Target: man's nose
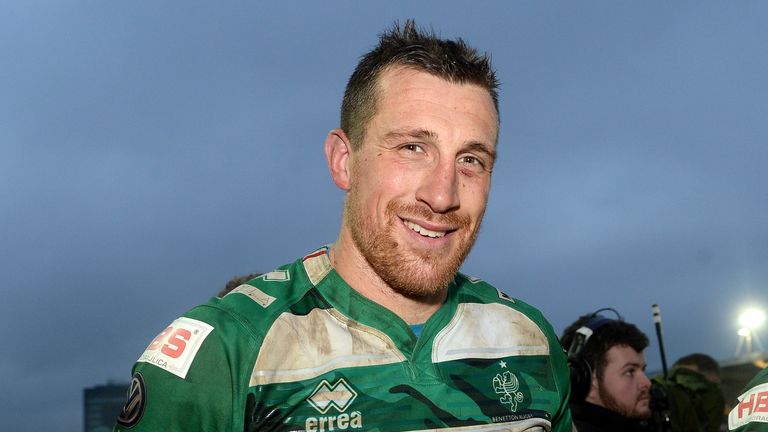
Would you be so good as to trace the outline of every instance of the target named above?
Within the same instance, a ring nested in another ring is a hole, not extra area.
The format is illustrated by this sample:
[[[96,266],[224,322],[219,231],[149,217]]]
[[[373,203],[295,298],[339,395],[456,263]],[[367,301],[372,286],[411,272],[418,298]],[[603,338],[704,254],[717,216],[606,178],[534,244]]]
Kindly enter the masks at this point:
[[[651,381],[650,380],[644,372],[643,372],[640,379],[640,388],[644,389],[648,389],[651,385]]]
[[[436,213],[445,213],[459,208],[460,203],[458,177],[456,166],[453,160],[439,160],[433,169],[423,175],[421,182],[416,191],[416,199],[426,204]]]

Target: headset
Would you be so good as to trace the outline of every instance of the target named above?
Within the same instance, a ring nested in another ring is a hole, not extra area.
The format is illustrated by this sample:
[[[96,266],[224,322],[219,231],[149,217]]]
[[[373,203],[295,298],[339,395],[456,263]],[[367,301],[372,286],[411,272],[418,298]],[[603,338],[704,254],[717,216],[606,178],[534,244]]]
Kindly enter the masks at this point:
[[[617,321],[623,321],[623,317],[613,308],[601,308],[591,314],[586,323],[581,327],[576,330],[567,353],[570,371],[571,387],[571,401],[583,401],[587,396],[591,387],[592,375],[592,369],[590,365],[582,356],[584,349],[590,338],[598,329],[606,324]],[[617,317],[617,319],[607,318],[599,313],[604,311],[612,311]]]

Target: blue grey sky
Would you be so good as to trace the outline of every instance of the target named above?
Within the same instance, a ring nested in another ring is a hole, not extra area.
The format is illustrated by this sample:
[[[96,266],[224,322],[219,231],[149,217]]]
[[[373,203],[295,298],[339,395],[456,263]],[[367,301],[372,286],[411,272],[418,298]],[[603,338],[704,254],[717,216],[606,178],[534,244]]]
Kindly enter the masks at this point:
[[[541,309],[559,333],[578,316],[604,306],[614,307],[651,336],[653,343],[646,353],[650,369],[661,367],[651,316],[651,304],[661,304],[668,360],[699,350],[723,360],[735,355],[738,312],[747,304],[768,306],[768,187],[768,79],[768,3],[757,1],[712,2],[612,1],[360,2],[40,1],[17,0],[0,5],[0,272],[3,282],[0,371],[3,430],[82,430],[82,388],[113,380],[128,381],[131,366],[150,340],[178,315],[216,293],[232,276],[273,269],[337,238],[343,196],[329,178],[321,146],[328,131],[336,126],[343,88],[358,59],[394,21],[411,18],[449,38],[459,36],[491,55],[500,79],[502,127],[490,201],[479,241],[462,269]]]

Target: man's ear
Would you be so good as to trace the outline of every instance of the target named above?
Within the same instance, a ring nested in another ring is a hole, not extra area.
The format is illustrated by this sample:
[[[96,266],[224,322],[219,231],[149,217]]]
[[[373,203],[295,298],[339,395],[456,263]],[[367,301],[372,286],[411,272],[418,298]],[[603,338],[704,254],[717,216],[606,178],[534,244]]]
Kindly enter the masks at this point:
[[[347,191],[350,189],[351,181],[350,169],[351,157],[351,145],[345,132],[340,129],[335,129],[330,131],[325,141],[325,153],[330,173],[335,184],[342,190]]]

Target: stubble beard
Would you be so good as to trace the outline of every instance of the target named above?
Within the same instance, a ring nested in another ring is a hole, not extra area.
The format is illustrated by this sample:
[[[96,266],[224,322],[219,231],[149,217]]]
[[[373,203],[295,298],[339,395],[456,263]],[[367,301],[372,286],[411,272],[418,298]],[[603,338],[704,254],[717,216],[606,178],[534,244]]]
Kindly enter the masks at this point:
[[[362,206],[354,192],[350,192],[345,203],[345,217],[355,245],[372,270],[395,292],[409,298],[424,299],[433,297],[447,289],[470,251],[476,240],[482,215],[473,231],[459,240],[459,245],[447,254],[437,251],[407,249],[396,241],[394,234],[397,223],[402,223],[398,215],[416,216],[423,219],[459,227],[458,232],[465,233],[469,229],[470,221],[469,217],[454,213],[436,214],[423,206],[413,204],[409,205],[396,201],[389,202],[385,210],[386,226],[382,229],[376,227],[373,221],[362,214]]]
[[[640,420],[650,418],[651,415],[650,408],[646,407],[645,411],[637,408],[637,402],[635,406],[629,407],[624,406],[611,394],[607,391],[603,385],[598,385],[598,391],[600,399],[607,409],[618,413],[626,418]]]

